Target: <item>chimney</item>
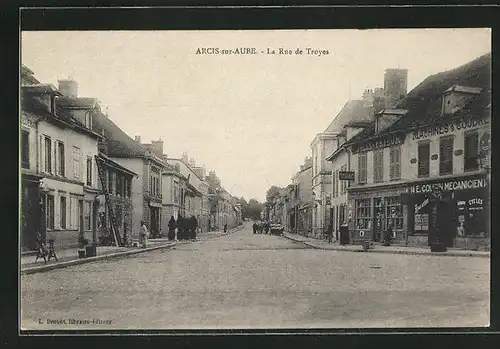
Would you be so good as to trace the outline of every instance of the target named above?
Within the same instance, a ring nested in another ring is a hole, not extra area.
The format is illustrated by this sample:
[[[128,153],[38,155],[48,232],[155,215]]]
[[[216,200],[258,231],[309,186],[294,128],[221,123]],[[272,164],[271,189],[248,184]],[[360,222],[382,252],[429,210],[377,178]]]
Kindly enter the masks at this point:
[[[189,159],[188,161],[188,157],[187,153],[183,153],[182,156],[182,158],[181,158],[183,162],[188,163]]]
[[[70,78],[67,79],[59,80],[58,79],[59,90],[64,96],[72,98],[77,98],[78,96],[78,83]]]
[[[160,156],[163,154],[163,142],[160,138],[159,140],[151,142],[154,152]]]
[[[141,142],[141,136],[135,136],[135,141],[140,144]]]

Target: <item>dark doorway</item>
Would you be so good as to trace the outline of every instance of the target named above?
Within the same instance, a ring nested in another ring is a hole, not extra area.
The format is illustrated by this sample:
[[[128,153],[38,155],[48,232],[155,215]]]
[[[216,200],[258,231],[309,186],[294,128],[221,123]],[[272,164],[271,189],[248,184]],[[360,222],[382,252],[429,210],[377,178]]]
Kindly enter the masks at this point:
[[[36,249],[36,232],[40,231],[41,235],[45,237],[44,225],[42,219],[42,208],[40,203],[39,188],[39,184],[38,180],[34,181],[26,180],[22,180],[21,197],[21,245],[22,249],[28,251]]]
[[[159,222],[160,224],[159,215],[159,208],[155,207],[151,207],[150,210],[150,230],[151,234],[153,237],[157,237],[159,233]]]
[[[374,198],[374,213],[373,236],[373,241],[377,242],[381,241],[382,234],[384,227],[385,216],[384,211],[384,207],[383,198]]]

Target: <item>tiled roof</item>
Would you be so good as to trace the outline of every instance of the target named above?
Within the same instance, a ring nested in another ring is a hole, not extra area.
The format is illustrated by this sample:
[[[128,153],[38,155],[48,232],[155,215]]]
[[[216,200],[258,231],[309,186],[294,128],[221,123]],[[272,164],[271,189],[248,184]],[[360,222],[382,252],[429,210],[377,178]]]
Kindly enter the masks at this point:
[[[471,88],[480,88],[482,92],[468,103],[462,110],[462,111],[446,117],[446,119],[458,117],[464,113],[473,111],[483,113],[485,107],[490,103],[491,95],[491,53],[488,53],[464,65],[449,71],[443,72],[430,76],[408,93],[408,95],[399,102],[396,107],[398,109],[407,109],[408,113],[382,132],[381,131],[380,135],[426,125],[435,121],[441,115],[441,99],[442,95],[446,90],[455,85],[466,87],[468,91]],[[358,142],[374,136],[375,127],[372,121],[371,125],[359,133],[347,142],[346,145]],[[442,116],[439,120],[445,120]],[[473,91],[477,92],[479,90],[475,89]]]
[[[36,84],[32,85],[26,85],[22,86],[22,93],[25,94],[37,94],[48,93],[52,93],[56,95],[61,95],[61,93],[51,84]]]
[[[57,122],[62,122],[70,126],[74,127],[81,132],[88,134],[95,137],[101,137],[93,131],[88,129],[83,125],[75,118],[73,117],[62,108],[56,107],[56,114],[51,113],[48,109],[46,105],[31,96],[27,95],[22,97],[21,102],[21,107],[22,111],[34,114],[34,115],[44,117],[53,120]]]
[[[99,112],[94,115],[93,120],[93,128],[95,132],[102,134],[102,130],[104,130],[104,135],[107,139],[108,152],[107,156],[126,157],[143,157],[147,156],[147,151],[141,145],[131,138],[104,114]]]
[[[109,165],[124,172],[132,175],[135,176],[138,174],[129,169],[124,167],[107,156],[101,152],[98,153],[99,158]]]
[[[83,108],[85,109],[90,108],[94,108],[97,103],[97,99],[95,98],[84,97],[72,98],[64,96],[57,99],[57,103],[62,106],[66,108]]]
[[[325,131],[326,132],[330,132],[341,131],[344,125],[350,122],[368,121],[371,117],[371,108],[362,100],[351,100],[346,102],[344,106],[341,110],[335,117]]]

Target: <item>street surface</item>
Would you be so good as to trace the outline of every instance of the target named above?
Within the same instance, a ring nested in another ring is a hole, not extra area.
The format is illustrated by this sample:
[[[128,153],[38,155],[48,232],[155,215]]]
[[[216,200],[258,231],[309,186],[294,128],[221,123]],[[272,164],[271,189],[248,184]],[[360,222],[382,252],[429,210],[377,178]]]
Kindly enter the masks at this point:
[[[21,276],[21,329],[162,329],[297,328],[443,327],[489,326],[490,259],[482,258],[397,255],[317,250],[278,236],[253,235],[249,223],[244,229],[226,236],[117,259],[80,265],[42,273]]]

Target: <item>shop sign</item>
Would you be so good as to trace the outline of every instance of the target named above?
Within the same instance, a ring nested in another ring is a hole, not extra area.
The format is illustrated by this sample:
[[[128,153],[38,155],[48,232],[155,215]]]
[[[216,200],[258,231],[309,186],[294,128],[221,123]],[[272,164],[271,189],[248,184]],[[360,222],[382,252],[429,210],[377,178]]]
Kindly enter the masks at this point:
[[[406,136],[404,133],[400,133],[396,134],[393,134],[383,137],[377,139],[369,140],[363,143],[357,143],[352,145],[352,153],[355,154],[361,152],[365,152],[381,148],[389,147],[397,145],[403,144]]]
[[[354,181],[355,179],[355,175],[354,171],[339,171],[339,180],[345,180]]]
[[[489,119],[473,118],[462,118],[454,122],[437,125],[423,127],[413,131],[413,140],[419,140],[427,138],[438,135],[442,135],[455,132],[481,126],[489,123]]]
[[[450,191],[470,189],[483,188],[489,187],[486,178],[474,178],[476,179],[453,180],[443,181],[432,183],[428,183],[412,185],[409,188],[409,193],[413,194],[426,193],[430,193],[434,185],[438,185],[442,191]]]

